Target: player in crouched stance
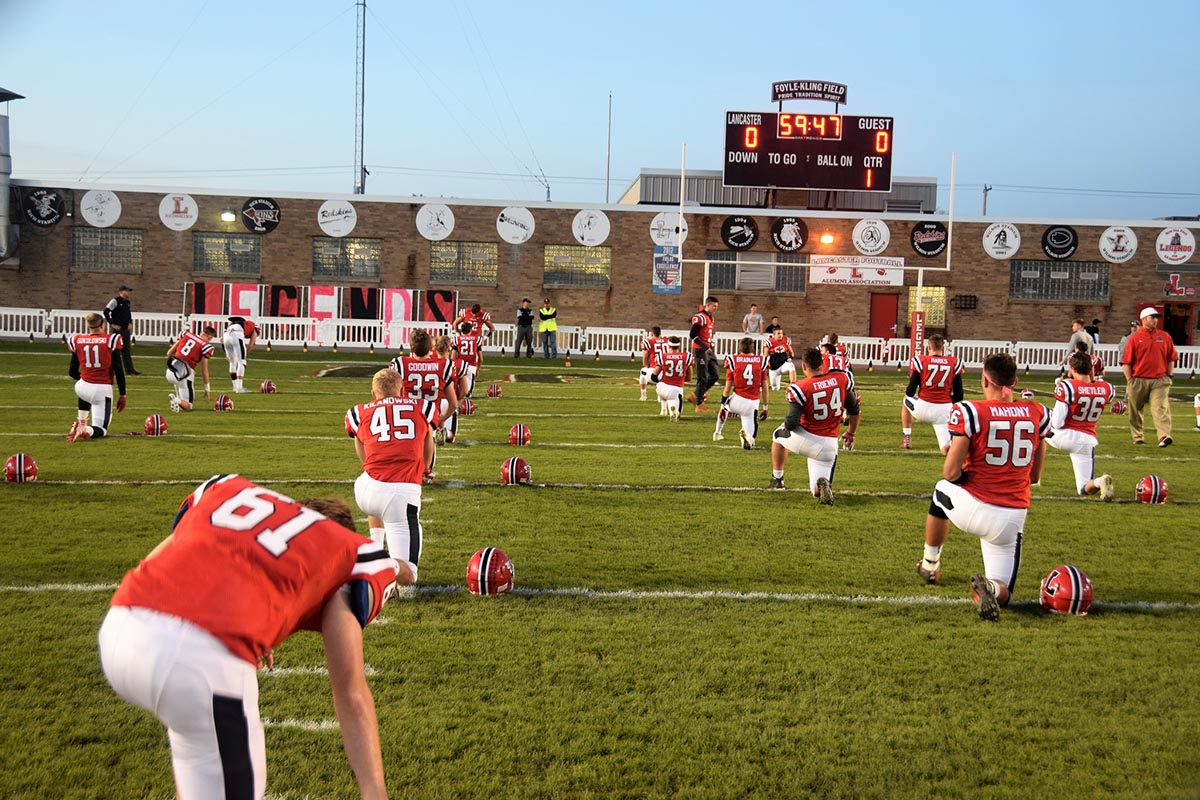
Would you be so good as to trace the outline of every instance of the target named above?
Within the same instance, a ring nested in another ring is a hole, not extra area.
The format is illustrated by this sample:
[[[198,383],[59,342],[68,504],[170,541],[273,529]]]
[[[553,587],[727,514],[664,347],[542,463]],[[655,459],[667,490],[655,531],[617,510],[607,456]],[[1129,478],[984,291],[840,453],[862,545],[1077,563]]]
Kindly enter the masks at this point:
[[[981,381],[985,400],[961,402],[951,412],[949,423],[951,439],[943,467],[943,479],[935,485],[925,528],[924,558],[917,564],[917,572],[927,584],[939,583],[941,550],[949,533],[951,520],[959,529],[980,538],[985,573],[971,575],[970,584],[980,618],[996,622],[1000,608],[1008,604],[1019,571],[1022,533],[1030,501],[1030,484],[1040,479],[1045,451],[1045,438],[1050,432],[1050,414],[1042,404],[1030,401],[1011,401],[1018,369],[1013,357],[999,352],[985,359]]]
[[[900,449],[912,449],[912,424],[914,419],[931,424],[935,433],[940,451],[944,454],[950,441],[948,422],[953,405],[963,399],[962,375],[964,367],[956,357],[945,355],[945,339],[939,334],[934,334],[927,339],[928,354],[913,357],[910,363],[910,378],[901,407],[903,440]]]
[[[378,545],[355,533],[349,507],[337,497],[296,501],[235,475],[215,476],[192,493],[177,513],[171,534],[121,580],[98,636],[104,677],[120,697],[155,714],[168,730],[177,795],[183,798],[264,798],[266,784],[265,739],[259,710],[256,668],[261,662],[272,665],[274,649],[297,630],[319,631],[345,750],[363,798],[386,798],[375,704],[364,671],[362,632],[395,590],[396,564]]]
[[[801,365],[805,378],[789,387],[786,392],[789,405],[785,421],[774,433],[772,445],[772,488],[783,489],[784,469],[789,452],[807,457],[810,489],[822,505],[833,505],[832,486],[838,451],[838,434],[844,414],[848,417],[848,428],[844,438],[848,450],[852,448],[859,421],[860,410],[851,374],[838,370],[824,373],[822,352],[815,348],[809,348],[802,354]]]
[[[104,319],[100,314],[92,313],[85,318],[89,333],[73,335],[67,342],[71,355],[69,375],[76,380],[74,389],[78,400],[77,416],[67,435],[67,441],[72,442],[104,437],[111,422],[114,405],[112,383],[116,379],[119,395],[116,405],[117,412],[123,411],[126,404],[126,380],[119,352],[123,346],[120,335],[104,333]],[[87,424],[90,413],[91,425]]]
[[[195,390],[194,385],[195,371],[198,366],[202,369],[204,380],[204,397],[208,399],[210,391],[209,360],[216,350],[211,342],[217,332],[213,326],[205,326],[199,336],[185,330],[176,342],[168,349],[167,358],[166,380],[176,388],[168,395],[171,411],[177,414],[181,409],[192,410],[195,402]]]
[[[677,336],[670,336],[668,342],[668,350],[660,358],[651,375],[652,382],[656,384],[656,393],[662,408],[671,421],[679,421],[683,403],[683,388],[690,378],[693,358],[690,353],[681,352],[681,339]]]
[[[1093,376],[1093,358],[1085,352],[1075,352],[1068,361],[1068,377],[1055,382],[1055,403],[1051,416],[1053,435],[1047,440],[1051,446],[1070,454],[1076,481],[1077,491],[1080,495],[1100,495],[1104,501],[1112,501],[1114,494],[1114,483],[1112,477],[1106,473],[1094,479],[1094,451],[1097,446],[1096,423],[1116,394],[1112,385]]]
[[[746,337],[739,342],[739,354],[727,356],[725,360],[726,378],[722,394],[722,407],[718,412],[716,425],[713,435],[713,441],[721,441],[723,437],[723,426],[730,416],[739,417],[741,422],[740,436],[744,450],[753,450],[758,432],[758,422],[767,418],[769,393],[765,386],[769,373],[767,355],[755,355],[756,345],[754,338]],[[762,398],[762,409],[760,415],[759,406],[760,394]]]

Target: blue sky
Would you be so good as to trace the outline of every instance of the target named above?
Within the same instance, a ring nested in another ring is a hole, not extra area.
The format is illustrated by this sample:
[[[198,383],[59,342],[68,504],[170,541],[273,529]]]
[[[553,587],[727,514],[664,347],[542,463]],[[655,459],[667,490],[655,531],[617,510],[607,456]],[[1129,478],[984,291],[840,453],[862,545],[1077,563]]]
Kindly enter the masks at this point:
[[[771,110],[770,85],[779,80],[826,80],[848,84],[847,114],[895,116],[894,175],[937,177],[945,209],[952,151],[957,153],[956,214],[980,214],[983,183],[991,184],[987,215],[1146,219],[1162,215],[1200,213],[1200,67],[1193,56],[1200,2],[1166,2],[854,3],[607,2],[579,3],[460,0],[426,3],[368,0],[365,156],[370,194],[542,200],[546,191],[531,175],[545,172],[555,201],[604,202],[608,94],[613,93],[611,200],[615,201],[641,167],[679,169],[681,143],[687,143],[689,170],[721,168],[724,110]],[[28,97],[8,105],[16,178],[276,192],[349,193],[353,184],[355,4],[350,0],[238,3],[220,0],[187,4],[0,0],[0,85]],[[784,110],[826,112],[832,105],[787,103]]]

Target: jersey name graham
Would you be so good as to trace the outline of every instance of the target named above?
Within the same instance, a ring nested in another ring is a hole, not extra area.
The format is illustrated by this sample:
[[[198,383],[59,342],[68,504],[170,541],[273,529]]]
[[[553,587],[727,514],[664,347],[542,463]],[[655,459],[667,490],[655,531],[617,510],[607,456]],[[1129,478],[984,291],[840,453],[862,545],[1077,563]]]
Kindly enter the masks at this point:
[[[79,362],[81,379],[87,383],[101,385],[111,385],[114,377],[113,363],[116,350],[122,349],[122,342],[118,334],[75,334],[68,341],[69,350],[76,355]]]
[[[435,403],[427,401],[404,398],[388,397],[373,402],[358,405],[348,410],[345,419],[347,435],[362,442],[365,455],[363,469],[370,477],[381,482],[421,484],[424,470],[424,450],[427,431],[437,425],[438,419]]]
[[[1030,503],[1030,473],[1034,454],[1050,430],[1050,414],[1042,404],[1033,402],[966,401],[955,405],[948,420],[951,436],[968,436],[969,447],[964,469],[969,474],[965,489],[982,502],[1002,507],[1028,508]]]
[[[912,358],[910,365],[910,375],[915,373],[921,377],[917,392],[917,398],[932,404],[951,404],[954,378],[963,374],[963,366],[955,356],[927,354]]]

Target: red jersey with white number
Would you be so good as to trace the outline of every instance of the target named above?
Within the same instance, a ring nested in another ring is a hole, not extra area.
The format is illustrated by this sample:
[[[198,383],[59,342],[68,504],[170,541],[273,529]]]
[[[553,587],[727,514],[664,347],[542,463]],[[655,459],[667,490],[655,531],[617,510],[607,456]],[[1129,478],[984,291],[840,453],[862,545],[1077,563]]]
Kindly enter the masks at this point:
[[[1105,370],[1105,365],[1103,360],[1099,355],[1091,354],[1092,366],[1092,376],[1098,379],[1103,377]]]
[[[214,352],[214,345],[189,331],[185,331],[177,341],[173,357],[185,362],[194,369],[202,358],[210,358]]]
[[[834,437],[838,435],[847,399],[853,396],[854,388],[853,377],[847,372],[835,371],[799,381],[788,387],[786,394],[789,403],[796,403],[801,407],[800,426],[815,436]]]
[[[429,358],[425,359],[412,356],[403,356],[392,359],[391,367],[398,372],[405,381],[405,388],[403,396],[412,399],[435,401],[444,395],[446,383],[454,379],[454,370],[450,361],[443,358]]]
[[[122,349],[122,341],[118,334],[76,334],[68,339],[68,349],[78,357],[81,379],[87,383],[101,385],[111,385],[114,377],[113,363],[116,357],[116,351]]]
[[[656,367],[660,362],[663,355],[669,351],[669,337],[658,336],[660,337],[649,336],[643,339],[642,348],[644,352],[649,353],[649,358],[647,364],[650,368]]]
[[[1044,405],[1034,402],[966,401],[954,405],[949,418],[949,429],[952,436],[960,435],[969,437],[970,442],[964,470],[970,474],[964,488],[980,501],[993,505],[1012,508],[1028,508],[1030,503],[1030,473],[1033,455],[1050,431],[1050,414]]]
[[[732,377],[733,389],[734,393],[741,397],[754,401],[759,401],[764,380],[764,375],[768,369],[767,357],[762,355],[744,354],[736,354],[725,357],[725,366],[727,377]]]
[[[242,326],[245,338],[248,340],[252,338],[258,329],[255,323],[249,320],[244,320]]]
[[[458,384],[467,374],[467,366],[465,362],[460,359],[447,359],[450,367],[449,380],[443,383],[438,400],[447,399],[447,387],[453,384],[458,394],[459,401],[464,398],[463,388]]]
[[[948,404],[953,402],[952,393],[954,378],[963,373],[963,366],[956,357],[936,354],[927,354],[912,358],[910,365],[910,375],[915,373],[921,377],[916,396],[926,402],[934,404]]]
[[[285,496],[259,486],[237,475],[215,477],[196,490],[185,502],[170,543],[125,575],[110,605],[146,608],[189,621],[218,638],[233,654],[255,665],[263,656],[297,630],[320,630],[322,610],[335,593],[352,581],[366,581],[373,590],[373,604],[359,618],[364,625],[374,618],[393,589],[398,567],[381,546]]]
[[[460,334],[453,337],[452,346],[459,354],[461,359],[469,366],[478,367],[480,362],[480,338],[477,332],[469,334]]]
[[[1084,381],[1073,379],[1062,379],[1056,382],[1054,395],[1056,401],[1066,406],[1066,418],[1060,429],[1067,430],[1076,430],[1096,437],[1096,424],[1103,412],[1105,407],[1115,396],[1115,388],[1104,380]]]
[[[462,312],[463,321],[470,323],[472,327],[472,334],[477,335],[481,333],[484,323],[491,321],[492,317],[489,311],[482,309],[478,315],[469,309]]]
[[[712,315],[702,308],[691,318],[691,325],[700,327],[698,334],[693,340],[693,346],[700,345],[706,348],[712,347],[713,336],[715,327],[715,321]]]
[[[661,367],[660,382],[679,387],[683,387],[688,377],[693,361],[691,353],[676,352],[668,352],[663,355],[659,365]]]
[[[766,353],[769,360],[769,365],[771,369],[778,369],[791,357],[792,349],[792,343],[790,337],[784,337],[777,339],[771,336],[766,343]]]
[[[372,478],[380,482],[421,484],[425,467],[424,450],[427,431],[438,424],[438,414],[434,402],[404,398],[388,397],[372,402],[358,405],[348,410],[345,417],[345,425],[348,436],[363,442],[365,456],[362,470]]]
[[[828,372],[833,370],[837,370],[845,372],[851,372],[852,370],[850,363],[847,357],[843,354],[835,352],[836,353],[823,353],[823,372]]]

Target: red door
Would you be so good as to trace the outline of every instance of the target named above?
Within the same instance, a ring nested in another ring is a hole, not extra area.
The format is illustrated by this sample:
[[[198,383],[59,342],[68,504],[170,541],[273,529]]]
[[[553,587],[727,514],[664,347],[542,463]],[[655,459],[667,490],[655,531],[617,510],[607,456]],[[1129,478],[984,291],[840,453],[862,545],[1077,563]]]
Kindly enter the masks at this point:
[[[900,298],[898,294],[890,293],[870,293],[870,311],[869,336],[879,338],[890,339],[897,336],[897,323],[899,302]]]

